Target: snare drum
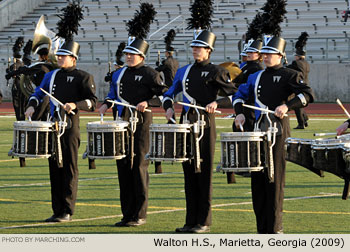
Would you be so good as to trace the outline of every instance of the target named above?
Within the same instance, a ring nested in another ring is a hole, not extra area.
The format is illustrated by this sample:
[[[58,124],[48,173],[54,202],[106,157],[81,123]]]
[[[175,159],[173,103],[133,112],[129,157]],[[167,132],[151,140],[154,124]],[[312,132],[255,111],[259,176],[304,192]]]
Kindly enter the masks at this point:
[[[13,144],[12,148],[9,153],[9,155],[21,157],[26,157],[47,158],[51,156],[52,152],[51,143],[53,128],[53,122],[31,121],[15,121],[14,124],[14,129]]]
[[[265,166],[266,152],[267,147],[266,142],[264,136],[267,134],[264,132],[225,132],[221,134],[221,164],[217,167],[217,171],[249,172],[262,170]]]
[[[311,150],[313,161],[313,168],[318,169],[333,173],[337,169],[344,169],[345,165],[345,162],[343,158],[342,146],[343,146],[345,139],[323,139],[321,140],[315,140],[311,147],[313,149]]]
[[[129,151],[128,146],[129,134],[127,128],[129,123],[125,121],[99,121],[95,122],[89,122],[87,125],[88,142],[87,149],[87,157],[90,159],[114,159],[118,160],[126,157]]]
[[[291,138],[287,138],[285,142],[286,160],[307,168],[312,168],[313,166],[313,160],[311,152],[311,147],[315,140],[309,139]]]
[[[191,153],[187,146],[191,146],[191,137],[189,137],[190,129],[192,125],[188,124],[150,124],[150,142],[149,151],[146,155],[146,159],[153,161],[160,161],[183,162],[189,160]]]

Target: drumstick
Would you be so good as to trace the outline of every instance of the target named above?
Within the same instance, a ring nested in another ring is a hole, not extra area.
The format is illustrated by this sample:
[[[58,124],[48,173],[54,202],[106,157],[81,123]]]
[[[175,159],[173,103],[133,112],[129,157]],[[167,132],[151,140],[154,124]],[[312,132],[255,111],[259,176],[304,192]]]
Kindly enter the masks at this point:
[[[336,101],[338,104],[343,110],[347,116],[349,119],[350,117],[350,115],[346,109],[338,98],[337,97]]]
[[[243,133],[244,131],[242,124],[239,124],[240,129]]]
[[[60,105],[63,107],[64,107],[64,104],[61,102],[56,98],[52,95],[43,89],[41,88],[39,89],[55,101]],[[69,112],[74,115],[75,115],[75,112],[73,111]]]
[[[207,110],[205,109],[207,108],[199,106],[187,103],[179,102],[177,102],[178,104],[186,106],[195,108],[203,110]],[[220,115],[221,111],[215,110],[214,110],[215,113],[219,113]]]
[[[120,102],[112,100],[107,100],[107,102],[110,102],[115,104],[124,106],[136,109],[136,106]],[[153,112],[149,109],[145,109],[146,112]]]
[[[312,135],[317,136],[323,136],[334,135],[338,134],[335,132],[331,132],[327,133],[315,133]]]
[[[169,119],[175,124],[177,124],[176,120],[175,120],[172,118]]]
[[[272,114],[276,113],[274,111],[263,108],[258,107],[250,105],[245,104],[241,104],[245,107],[247,107],[252,109],[259,110],[265,112],[272,113]],[[288,117],[288,114],[284,114],[285,117]]]

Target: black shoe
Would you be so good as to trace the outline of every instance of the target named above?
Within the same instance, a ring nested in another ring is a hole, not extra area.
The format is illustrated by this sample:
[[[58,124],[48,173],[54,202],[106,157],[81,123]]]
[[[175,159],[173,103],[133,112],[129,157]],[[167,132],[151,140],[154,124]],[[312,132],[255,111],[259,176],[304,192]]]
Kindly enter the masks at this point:
[[[129,225],[127,225],[128,221],[122,220],[116,223],[115,224],[116,227],[129,227]]]
[[[55,218],[54,222],[64,222],[71,221],[72,219],[70,214],[63,214]]]
[[[138,226],[146,224],[146,219],[138,219],[134,221],[130,221],[125,224],[128,226],[132,226],[130,227],[137,226]]]
[[[191,231],[190,231],[193,227],[194,226],[184,225],[185,226],[181,227],[175,229],[175,232],[182,233],[191,233]]]
[[[155,173],[157,174],[161,174],[162,173],[162,169],[161,162],[155,162]]]
[[[304,129],[304,126],[302,126],[298,125],[298,126],[293,129]]]
[[[20,157],[19,159],[20,165],[20,167],[26,167],[26,165],[25,158]]]
[[[46,222],[57,222],[55,221],[57,217],[56,215],[52,215],[52,216],[44,220]]]
[[[304,124],[305,127],[308,127],[308,123],[307,120]]]
[[[190,230],[191,233],[203,233],[210,232],[210,228],[211,227],[207,226],[200,225],[199,224],[197,225],[191,229]]]

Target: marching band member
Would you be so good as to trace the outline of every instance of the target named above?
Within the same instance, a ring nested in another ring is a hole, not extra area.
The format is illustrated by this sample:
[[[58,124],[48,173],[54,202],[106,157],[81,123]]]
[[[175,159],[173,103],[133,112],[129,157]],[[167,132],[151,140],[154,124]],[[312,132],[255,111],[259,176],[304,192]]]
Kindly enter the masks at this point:
[[[191,7],[192,15],[189,25],[189,29],[195,28],[194,38],[191,45],[194,63],[183,67],[178,70],[176,74],[172,85],[168,91],[164,94],[163,105],[168,121],[174,114],[173,104],[175,95],[182,91],[184,102],[195,104],[206,107],[206,112],[203,112],[205,119],[204,135],[199,144],[200,148],[200,168],[193,160],[182,162],[184,172],[186,204],[186,218],[184,226],[176,229],[176,232],[185,232],[198,233],[209,232],[211,223],[212,174],[216,136],[216,131],[214,111],[217,107],[216,101],[219,90],[226,95],[230,95],[234,93],[236,89],[230,79],[229,72],[224,68],[210,63],[210,55],[214,49],[214,45],[216,37],[212,32],[205,30],[210,28],[212,9],[211,0],[201,1],[196,0]],[[183,122],[183,117],[186,115],[191,124],[197,121],[197,115],[194,109],[185,106],[182,111],[180,122]],[[203,30],[199,29],[200,26]]]
[[[141,3],[140,7],[141,11],[135,14],[134,19],[127,23],[129,34],[128,44],[123,51],[125,53],[126,65],[113,74],[111,88],[103,104],[98,111],[103,115],[112,104],[106,100],[117,100],[126,104],[135,105],[137,111],[132,112],[137,116],[138,120],[135,133],[133,135],[134,141],[129,145],[134,145],[134,150],[127,157],[117,161],[118,176],[120,191],[120,199],[123,218],[114,225],[120,227],[140,226],[146,223],[148,200],[149,177],[148,170],[149,161],[145,160],[145,156],[148,151],[149,145],[149,127],[152,121],[152,112],[145,112],[146,108],[152,106],[160,106],[160,99],[152,97],[162,95],[167,89],[162,80],[159,73],[149,66],[145,66],[144,60],[149,46],[144,39],[147,35],[151,22],[153,22],[156,12],[152,4],[146,3]],[[132,115],[128,108],[124,106],[117,105],[118,113],[117,115],[127,122]],[[142,20],[142,24],[138,23]]]
[[[167,35],[164,40],[166,45],[165,55],[166,59],[165,59],[161,62],[157,61],[156,63],[157,67],[155,68],[158,72],[162,72],[164,77],[164,82],[169,88],[172,84],[177,70],[179,66],[179,65],[178,61],[174,58],[173,57],[174,49],[171,44],[174,39],[176,34],[174,30],[172,29],[168,31]]]
[[[114,63],[113,62],[114,68],[114,70],[107,73],[105,77],[105,82],[109,82],[111,87],[112,83],[112,77],[113,75],[116,71],[124,66],[124,62],[121,59],[123,55],[123,51],[126,45],[125,42],[121,42],[118,46],[115,56],[116,56],[116,59]],[[117,106],[113,106],[112,108],[113,120],[116,120],[117,116]]]
[[[234,81],[237,85],[238,88],[242,83],[246,83],[249,75],[263,69],[262,62],[261,64],[262,58],[260,52],[262,45],[262,36],[260,26],[259,24],[261,20],[261,15],[257,14],[253,20],[250,24],[247,32],[245,35],[246,41],[244,51],[246,55],[246,64],[241,67],[242,71],[240,75],[236,77]],[[243,113],[245,116],[246,121],[243,127],[245,131],[253,131],[254,129],[255,118],[254,111],[247,108],[243,108]],[[248,104],[253,105],[255,100],[251,97],[248,102]],[[236,131],[236,127],[233,127],[233,130]]]
[[[13,105],[15,112],[17,122],[18,121],[25,120],[24,111],[25,113],[25,106],[26,100],[24,95],[21,91],[20,86],[20,76],[18,75],[9,76],[9,72],[10,73],[18,69],[22,66],[24,65],[22,60],[21,59],[22,56],[21,51],[22,46],[23,48],[24,42],[24,38],[22,37],[18,37],[12,49],[13,51],[13,64],[12,64],[6,69],[6,73],[5,77],[8,81],[11,78],[13,78],[13,83],[11,91],[12,91],[12,99]]]
[[[297,71],[301,72],[303,77],[304,83],[309,84],[308,75],[310,71],[310,66],[306,59],[305,60],[306,51],[304,50],[304,46],[305,46],[309,35],[305,32],[304,32],[299,36],[298,40],[295,45],[296,51],[294,56],[295,60],[293,60],[291,64],[286,67],[288,67]],[[295,129],[303,129],[308,126],[308,117],[304,109],[302,108],[297,108],[296,107],[295,112],[297,119],[298,125]]]
[[[50,100],[50,108],[51,115],[54,121],[65,121],[67,124],[64,133],[60,138],[62,157],[62,168],[60,164],[58,155],[49,158],[49,164],[51,188],[51,192],[53,215],[44,221],[49,222],[57,222],[70,221],[71,217],[74,213],[78,187],[78,151],[80,144],[79,110],[94,111],[97,101],[95,94],[96,87],[94,81],[93,76],[86,72],[76,68],[76,62],[78,57],[80,46],[78,43],[73,41],[73,32],[77,33],[79,21],[83,18],[81,7],[77,4],[73,3],[69,3],[67,7],[63,8],[64,16],[57,24],[59,32],[56,35],[66,40],[62,43],[56,53],[58,59],[57,61],[59,68],[46,74],[39,87],[36,88],[34,93],[29,100],[28,107],[25,113],[27,117],[32,116],[35,110],[42,100],[45,94],[40,88],[44,89],[64,104],[62,108],[56,101]],[[74,115],[70,112],[74,111]],[[60,150],[55,151],[60,153]]]
[[[39,86],[44,77],[45,74],[51,71],[56,68],[53,63],[49,58],[49,52],[52,41],[48,42],[49,38],[41,33],[39,37],[43,40],[39,40],[35,38],[35,32],[34,34],[34,39],[35,45],[31,40],[27,43],[26,47],[30,44],[29,52],[27,51],[24,55],[24,59],[22,60],[27,60],[28,64],[20,67],[17,70],[9,72],[6,76],[7,79],[17,75],[23,75],[24,79],[20,81],[28,81],[30,86],[32,82],[35,86]],[[49,113],[49,98],[45,96],[43,100],[33,115],[32,120],[39,120],[46,121]],[[36,54],[38,54],[39,62],[31,64],[31,60],[30,51],[32,51]],[[47,29],[44,27],[44,15],[39,20],[36,30],[43,29],[41,28]],[[24,95],[28,96],[32,95],[30,93]]]
[[[174,49],[171,45],[176,35],[175,30],[171,29],[172,30],[169,30],[165,38],[164,39],[165,45],[166,43],[165,55],[166,59],[165,59],[161,62],[159,62],[159,58],[156,63],[157,67],[154,69],[161,73],[161,76],[167,86],[170,87],[172,84],[177,70],[179,66],[179,65],[178,61],[174,58],[173,57]],[[155,173],[162,173],[161,161],[156,161],[155,164]]]
[[[285,56],[285,49],[286,43],[284,39],[279,37],[280,31],[279,23],[283,20],[283,16],[285,13],[285,1],[280,0],[276,5],[276,9],[273,8],[268,1],[263,8],[269,18],[263,20],[266,27],[270,27],[271,31],[265,28],[264,34],[273,34],[273,36],[265,36],[261,52],[266,69],[255,73],[249,76],[247,83],[240,86],[238,91],[233,98],[233,105],[237,115],[235,120],[235,124],[237,128],[245,123],[245,117],[242,113],[242,105],[249,97],[254,96],[255,106],[272,109],[275,113],[271,120],[277,123],[278,130],[275,143],[273,147],[273,160],[274,174],[273,181],[269,180],[267,169],[257,172],[252,172],[251,177],[252,198],[258,233],[283,233],[282,219],[283,205],[286,163],[284,149],[285,139],[290,136],[290,129],[288,117],[284,117],[289,110],[300,107],[305,107],[309,102],[313,102],[314,98],[314,94],[310,87],[306,85],[298,72],[288,68],[283,67],[282,60]],[[255,112],[256,120],[263,116],[262,120],[267,121],[265,116],[258,110]],[[288,101],[288,97],[292,94],[296,94],[294,98]],[[264,123],[260,124],[262,132],[267,130],[263,128]],[[276,26],[268,26],[273,23]]]
[[[7,83],[9,86],[9,79],[13,78],[13,82],[11,90],[12,96],[12,101],[13,107],[15,111],[16,120],[19,121],[25,120],[25,114],[24,116],[25,109],[25,105],[27,100],[20,87],[20,75],[14,75],[10,77],[8,76],[11,72],[15,71],[24,65],[23,61],[21,59],[22,56],[20,51],[24,44],[24,38],[19,36],[16,40],[14,45],[12,49],[13,51],[13,64],[9,65],[10,66],[6,69],[6,73],[5,78],[7,79]],[[26,166],[25,159],[24,157],[19,157],[19,159],[20,167],[24,167]],[[9,61],[10,63],[10,58]]]

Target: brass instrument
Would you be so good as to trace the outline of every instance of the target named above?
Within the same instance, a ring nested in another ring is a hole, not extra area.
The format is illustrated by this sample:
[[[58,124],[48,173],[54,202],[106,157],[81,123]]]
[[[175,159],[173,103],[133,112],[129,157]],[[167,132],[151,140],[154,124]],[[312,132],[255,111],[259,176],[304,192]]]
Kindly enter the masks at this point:
[[[34,92],[35,87],[33,85],[31,80],[29,76],[22,74],[20,76],[20,84],[19,86],[21,91],[27,99],[31,96]]]
[[[45,26],[45,21],[43,14],[38,21],[34,33],[33,41],[32,46],[32,51],[35,55],[40,49],[46,48],[50,51],[48,56],[49,60],[53,65],[56,69],[57,64],[57,60],[55,54],[59,46],[60,38],[55,38],[56,34]],[[34,93],[35,86],[32,82],[31,77],[22,74],[20,77],[20,83],[19,85],[22,92],[28,99],[32,93]]]
[[[56,34],[52,31],[46,28],[45,22],[44,15],[42,15],[38,21],[34,33],[34,35],[32,47],[32,51],[35,55],[40,49],[45,48],[49,49],[49,56],[48,54],[49,60],[54,64],[52,65],[57,65],[57,59],[55,54],[58,49],[59,45],[63,42],[63,38],[56,37]]]
[[[238,65],[236,63],[232,62],[226,62],[219,64],[219,65],[227,69],[229,72],[232,82],[234,82],[235,78],[241,74],[242,72]]]

